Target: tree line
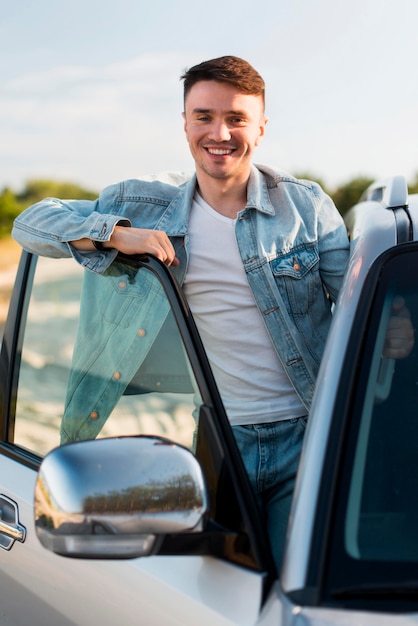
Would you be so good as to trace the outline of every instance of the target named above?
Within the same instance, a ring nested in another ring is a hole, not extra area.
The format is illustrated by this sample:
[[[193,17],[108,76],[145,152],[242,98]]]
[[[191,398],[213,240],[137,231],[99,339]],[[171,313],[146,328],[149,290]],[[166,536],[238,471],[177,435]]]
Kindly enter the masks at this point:
[[[97,198],[98,192],[94,190],[90,190],[71,182],[61,182],[49,180],[29,180],[25,185],[22,191],[16,192],[6,186],[0,193],[0,237],[10,235],[14,219],[27,207],[47,197],[54,197],[64,199],[84,199],[93,200]],[[341,185],[334,189],[330,189],[321,179],[311,174],[296,173],[297,178],[306,178],[318,182],[321,186],[332,198],[341,214],[344,215],[348,209],[358,202],[362,194],[375,179],[364,176],[358,176]],[[414,180],[408,182],[409,193],[418,193],[418,171]]]

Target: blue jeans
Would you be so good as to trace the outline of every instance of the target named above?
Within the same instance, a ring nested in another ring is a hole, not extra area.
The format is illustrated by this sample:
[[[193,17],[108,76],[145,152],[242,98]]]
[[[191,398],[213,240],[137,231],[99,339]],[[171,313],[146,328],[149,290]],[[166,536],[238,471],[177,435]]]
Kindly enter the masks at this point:
[[[272,551],[278,572],[279,572],[283,554],[289,514],[306,425],[307,417],[265,424],[245,426],[233,426],[232,429],[252,486],[259,504],[266,518],[266,523]]]

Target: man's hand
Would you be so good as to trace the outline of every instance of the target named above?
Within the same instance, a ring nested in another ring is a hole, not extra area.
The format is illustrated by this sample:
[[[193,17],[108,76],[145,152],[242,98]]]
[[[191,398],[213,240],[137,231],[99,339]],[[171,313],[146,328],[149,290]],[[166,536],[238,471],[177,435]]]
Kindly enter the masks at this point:
[[[392,314],[389,320],[385,341],[383,356],[387,358],[401,359],[407,357],[410,353],[414,345],[414,330],[411,321],[409,311],[405,305],[405,301],[402,297],[398,296],[394,298],[392,305]]]
[[[139,254],[152,254],[168,266],[172,265],[176,266],[180,263],[177,258],[172,244],[166,233],[162,231],[121,226],[116,226],[109,241],[104,243],[104,247],[115,248],[121,252],[128,255]]]
[[[162,231],[121,226],[116,225],[110,239],[102,243],[103,248],[113,248],[127,255],[142,254],[152,254],[168,266],[172,265],[176,266],[180,263],[175,254],[175,252],[171,242],[166,233]],[[91,239],[83,238],[83,239],[71,241],[71,245],[77,249],[83,251],[88,251],[96,249]]]

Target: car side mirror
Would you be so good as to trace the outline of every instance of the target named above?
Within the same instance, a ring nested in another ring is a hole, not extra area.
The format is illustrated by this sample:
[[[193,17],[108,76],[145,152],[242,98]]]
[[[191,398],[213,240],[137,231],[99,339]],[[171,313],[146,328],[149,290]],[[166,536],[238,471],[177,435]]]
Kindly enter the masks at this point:
[[[136,436],[83,441],[57,447],[45,457],[39,469],[35,490],[35,524],[37,535],[42,545],[51,551],[65,556],[95,558],[131,558],[155,554],[167,534],[198,532],[204,530],[208,513],[208,498],[203,473],[197,460],[189,450],[166,439],[150,436]]]

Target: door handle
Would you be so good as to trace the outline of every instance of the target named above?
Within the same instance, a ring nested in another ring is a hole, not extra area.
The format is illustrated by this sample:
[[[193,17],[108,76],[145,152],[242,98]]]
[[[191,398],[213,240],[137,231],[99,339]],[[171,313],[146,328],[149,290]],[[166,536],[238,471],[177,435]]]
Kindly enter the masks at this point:
[[[23,526],[17,523],[12,525],[0,520],[0,533],[8,536],[18,541],[23,542],[25,538],[26,530]]]
[[[18,507],[16,503],[5,495],[1,494],[0,497],[0,547],[8,551],[16,540],[23,543],[26,537],[26,528],[20,524],[18,516]]]

